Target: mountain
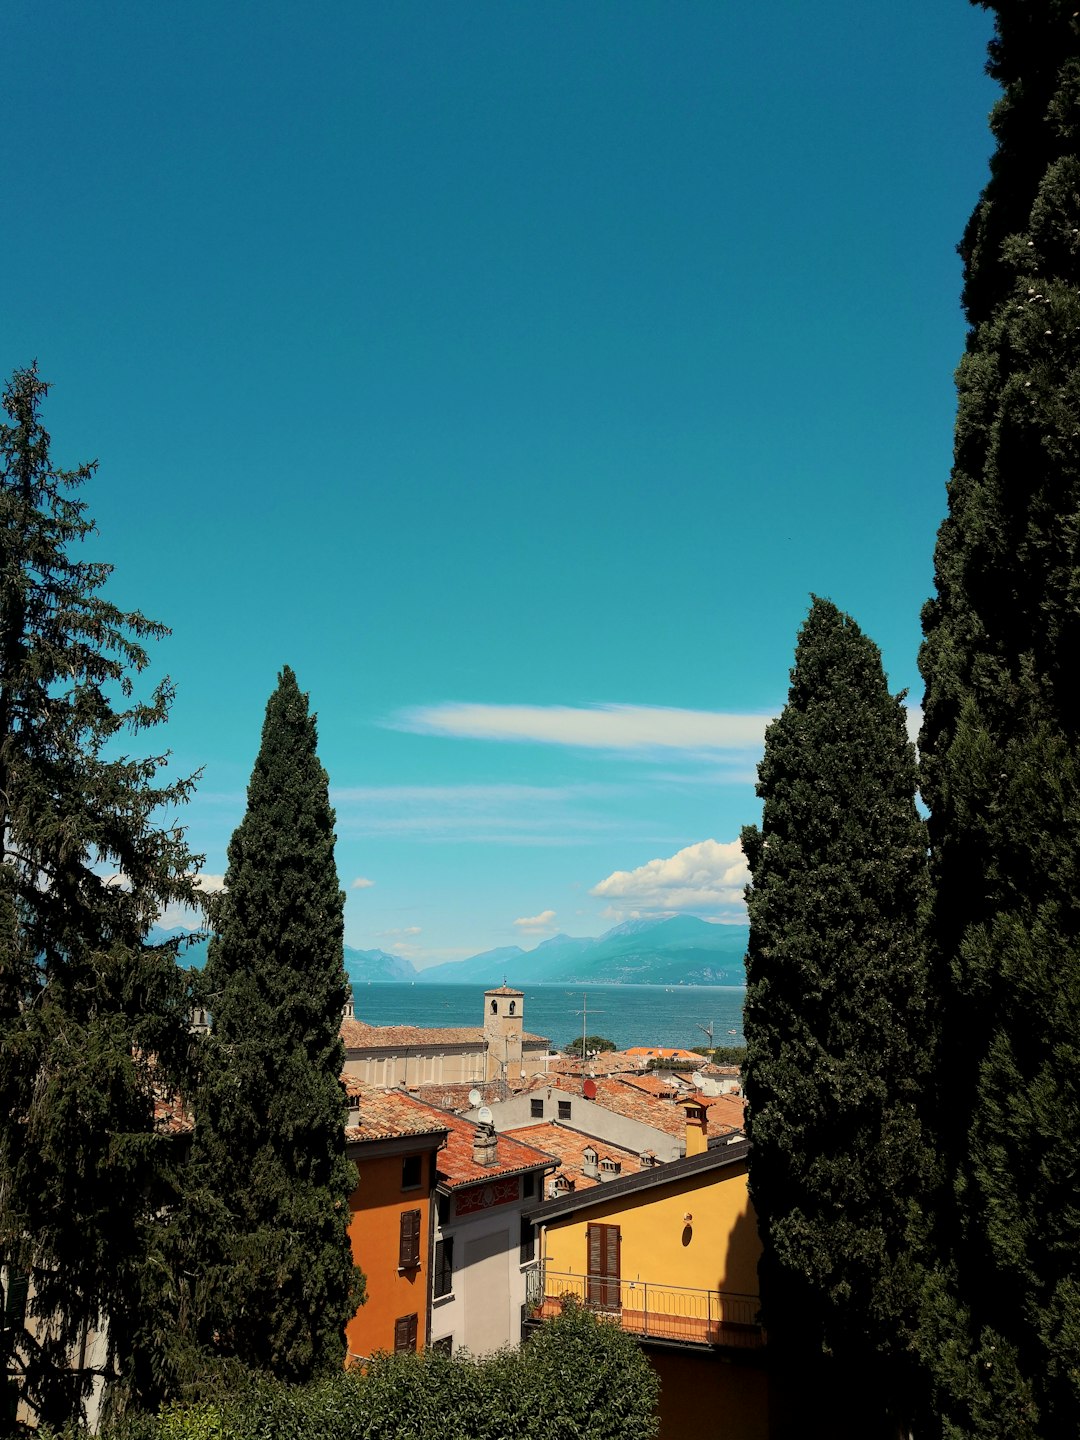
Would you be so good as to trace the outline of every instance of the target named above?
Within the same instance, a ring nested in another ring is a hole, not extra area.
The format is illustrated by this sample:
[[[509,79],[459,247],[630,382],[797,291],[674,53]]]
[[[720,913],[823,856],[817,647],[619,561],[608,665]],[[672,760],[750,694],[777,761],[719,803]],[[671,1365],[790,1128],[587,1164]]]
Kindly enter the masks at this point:
[[[717,925],[689,915],[628,920],[595,938],[557,934],[527,952],[515,945],[499,947],[460,961],[448,962],[417,971],[409,960],[381,950],[360,950],[344,946],[345,968],[351,984],[382,983],[459,984],[494,987],[506,982],[519,987],[529,984],[743,984],[748,929],[747,925]],[[201,968],[206,961],[207,938],[180,946],[179,964]],[[148,937],[153,944],[192,934],[180,928],[167,931],[154,926]]]
[[[366,951],[344,946],[345,969],[351,984],[380,983],[406,983],[419,978],[411,961],[378,949]]]
[[[178,963],[186,968],[200,969],[205,965],[208,943],[208,938],[204,933],[197,940],[189,938],[200,933],[184,927],[174,927],[166,930],[156,925],[151,927],[147,937],[148,943],[152,945],[162,944],[169,940],[178,939],[182,942],[178,948],[177,955]]]
[[[488,987],[500,985],[504,976],[519,973],[525,952],[519,946],[505,946],[490,950],[460,961],[447,962],[416,972],[415,979],[417,983],[458,984],[476,984]]]
[[[416,974],[416,983],[500,985],[503,981],[519,986],[538,983],[743,984],[748,927],[744,925],[715,925],[689,915],[627,921],[596,938],[556,935],[527,953],[516,947],[505,947],[463,960],[430,967]]]

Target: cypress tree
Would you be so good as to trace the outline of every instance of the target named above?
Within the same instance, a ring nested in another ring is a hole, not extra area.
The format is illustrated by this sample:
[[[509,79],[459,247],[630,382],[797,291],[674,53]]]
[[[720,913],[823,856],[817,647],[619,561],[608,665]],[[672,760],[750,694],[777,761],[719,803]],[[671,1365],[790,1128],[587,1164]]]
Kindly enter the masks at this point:
[[[343,962],[343,903],[334,858],[334,815],[329,803],[327,774],[317,758],[315,719],[288,666],[269,700],[244,819],[231,838],[224,892],[215,907],[205,980],[213,1020],[206,1078],[199,1095],[195,1143],[199,1175],[216,1203],[206,1210],[209,1302],[202,1316],[203,1338],[220,1353],[294,1382],[343,1364],[345,1324],[362,1298],[362,1278],[352,1263],[347,1232],[355,1169],[344,1156],[345,1097],[339,1079],[345,1061],[340,1026],[347,985]]]
[[[15,372],[3,395],[8,423],[0,425],[0,1256],[10,1284],[29,1276],[38,1328],[0,1328],[1,1363],[21,1374],[24,1397],[42,1419],[60,1422],[77,1413],[93,1376],[73,1369],[88,1330],[108,1325],[109,1372],[139,1392],[152,1388],[158,1357],[152,1323],[163,1228],[176,1198],[177,1143],[155,1126],[155,1099],[183,1084],[188,1066],[190,1005],[186,975],[176,965],[176,946],[148,946],[144,940],[163,905],[194,902],[192,874],[197,867],[180,830],[156,819],[188,797],[191,781],[160,782],[164,755],[136,758],[120,752],[120,738],[165,721],[173,691],[166,680],[144,701],[133,700],[133,676],[149,663],[144,643],[168,632],[137,612],[124,613],[101,596],[112,567],[75,556],[95,527],[74,492],[94,474],[95,464],[64,472],[54,465],[40,413],[48,388],[33,367]]]
[[[935,556],[936,595],[924,607],[922,791],[930,811],[933,962],[943,1021],[935,1110],[947,1178],[937,1205],[940,1282],[929,1335],[948,1434],[1021,1436],[1080,1434],[1080,1211],[1076,1178],[1080,1139],[1080,691],[1075,674],[1080,636],[1080,33],[1075,7],[1052,0],[1000,0],[987,71],[1004,87],[990,120],[997,143],[989,178],[961,241],[968,340],[957,374],[958,402],[954,464]]]
[[[831,1377],[828,1407],[833,1434],[877,1434],[889,1407],[901,1413],[914,1401],[908,1356],[915,1327],[917,1295],[910,1247],[927,1163],[917,1104],[927,1065],[927,994],[919,926],[926,885],[924,828],[915,807],[916,759],[906,733],[902,696],[890,695],[877,647],[830,601],[815,598],[799,636],[786,707],[768,729],[756,792],[764,801],[761,827],[744,828],[742,839],[752,875],[745,1021],[750,1183],[763,1241],[762,1296],[771,1349],[804,1405],[807,1389],[825,1385],[831,1356],[843,1371]]]

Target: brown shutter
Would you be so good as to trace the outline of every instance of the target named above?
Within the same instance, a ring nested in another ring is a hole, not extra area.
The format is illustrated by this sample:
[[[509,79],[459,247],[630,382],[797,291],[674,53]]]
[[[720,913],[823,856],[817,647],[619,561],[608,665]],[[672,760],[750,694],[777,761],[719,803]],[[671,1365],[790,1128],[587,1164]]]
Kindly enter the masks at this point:
[[[587,1228],[587,1246],[588,1268],[587,1296],[588,1302],[605,1308],[617,1308],[620,1303],[620,1253],[621,1235],[618,1225],[602,1224],[589,1224]]]
[[[420,1262],[420,1227],[421,1213],[419,1209],[400,1212],[399,1268],[415,1268]]]
[[[417,1347],[417,1314],[401,1317],[395,1321],[395,1340],[394,1345],[395,1353],[410,1351],[415,1352]]]

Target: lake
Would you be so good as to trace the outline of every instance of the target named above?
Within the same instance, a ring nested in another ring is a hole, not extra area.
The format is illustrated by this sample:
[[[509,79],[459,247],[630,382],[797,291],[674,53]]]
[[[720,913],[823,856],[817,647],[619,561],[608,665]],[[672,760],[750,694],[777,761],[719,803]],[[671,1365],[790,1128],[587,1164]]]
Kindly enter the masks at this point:
[[[740,986],[691,986],[599,985],[575,989],[553,984],[524,986],[523,1018],[526,1031],[546,1036],[559,1050],[582,1031],[582,1008],[587,1008],[587,1033],[607,1037],[621,1050],[635,1045],[676,1046],[708,1045],[700,1026],[713,1026],[713,1044],[743,1044],[742,1012],[746,989]],[[367,984],[353,986],[356,1018],[371,1025],[414,1025],[424,1027],[480,1026],[483,1022],[483,989],[477,985]]]

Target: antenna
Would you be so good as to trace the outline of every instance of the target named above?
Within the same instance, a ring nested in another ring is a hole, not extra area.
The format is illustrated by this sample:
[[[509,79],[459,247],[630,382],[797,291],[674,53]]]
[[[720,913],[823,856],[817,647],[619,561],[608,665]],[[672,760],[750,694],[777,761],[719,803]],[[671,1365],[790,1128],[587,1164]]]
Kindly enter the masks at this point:
[[[709,1041],[710,1048],[714,1048],[714,1023],[711,1019],[707,1026],[699,1023],[695,1026],[706,1035]]]
[[[482,1099],[481,1091],[474,1087],[468,1092],[468,1098],[470,1106],[474,1108],[480,1104]]]

